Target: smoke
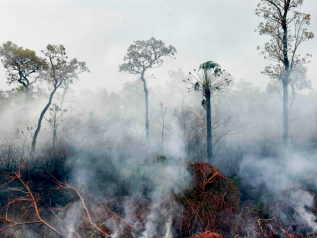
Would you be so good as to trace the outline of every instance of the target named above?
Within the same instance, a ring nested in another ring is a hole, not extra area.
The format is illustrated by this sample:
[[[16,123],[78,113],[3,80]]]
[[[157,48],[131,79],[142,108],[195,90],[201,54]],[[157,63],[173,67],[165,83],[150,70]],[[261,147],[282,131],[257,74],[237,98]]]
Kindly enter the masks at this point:
[[[57,161],[63,166],[54,168],[63,180],[66,177],[69,184],[76,185],[82,191],[87,191],[104,201],[119,197],[125,197],[117,208],[123,219],[114,224],[111,218],[102,220],[102,224],[113,231],[112,237],[119,237],[124,233],[128,223],[134,227],[133,236],[145,238],[158,235],[170,238],[176,233],[174,229],[181,218],[181,208],[170,195],[182,192],[188,185],[190,177],[184,165],[188,160],[197,161],[204,161],[206,157],[205,141],[206,135],[205,113],[200,104],[202,98],[197,94],[184,92],[182,80],[186,75],[180,71],[171,73],[171,82],[164,88],[150,88],[150,138],[151,144],[148,149],[145,143],[144,108],[144,93],[139,81],[128,84],[118,93],[110,93],[105,90],[77,92],[70,97],[74,102],[65,103],[65,107],[68,111],[65,115],[58,130],[59,150],[57,154],[50,155],[50,150],[52,133],[47,122],[43,120],[43,126],[40,133],[38,154],[48,160]],[[214,148],[214,164],[227,173],[228,177],[236,172],[243,186],[251,187],[252,198],[259,196],[270,207],[273,198],[279,203],[279,219],[288,222],[290,218],[300,222],[309,223],[316,229],[315,216],[313,212],[314,202],[315,183],[313,179],[316,157],[313,153],[309,153],[314,137],[316,119],[314,103],[316,94],[298,95],[291,112],[291,134],[294,139],[294,149],[285,152],[279,149],[281,134],[281,100],[276,96],[269,95],[243,80],[234,88],[225,92],[225,97],[215,97],[212,101],[212,109]],[[3,102],[0,121],[4,126],[0,127],[2,134],[12,135],[18,128],[24,128],[34,124],[46,101],[39,98],[30,103],[30,118],[28,122],[23,122],[23,95],[20,95],[14,105]],[[70,238],[77,223],[81,204],[75,203],[67,210],[66,221]],[[162,148],[162,121],[159,117],[160,113],[160,101],[167,107],[165,121],[164,148]],[[16,145],[21,138],[15,137],[12,143]],[[31,134],[24,145],[30,145]],[[292,212],[286,211],[284,206],[291,207]],[[137,205],[143,205],[139,210]],[[54,102],[59,102],[55,97]],[[136,218],[136,213],[141,216]]]
[[[279,156],[275,157],[266,157],[262,158],[251,155],[246,156],[242,161],[240,165],[239,172],[243,184],[251,187],[251,189],[261,197],[267,206],[277,210],[278,219],[286,223],[292,221],[296,221],[304,227],[311,227],[316,230],[316,216],[313,211],[315,204],[316,181],[315,178],[316,156],[315,154],[299,152],[295,149],[286,150],[279,150]]]
[[[315,229],[315,231],[317,230],[316,215],[310,211],[313,208],[314,204],[314,195],[311,193],[307,191],[303,190],[299,190],[297,191],[291,192],[289,199],[290,205],[291,203],[294,209],[295,209],[297,213],[296,213],[295,217],[297,221],[302,221],[303,217],[307,223]]]
[[[173,237],[172,232],[172,218],[170,215],[168,222],[166,224],[166,233],[164,237],[165,238],[171,238]]]
[[[67,212],[64,222],[65,222],[65,227],[67,228],[66,235],[67,233],[67,238],[72,238],[75,231],[76,231],[75,228],[76,225],[79,220],[80,216],[80,210],[81,212],[80,206],[81,206],[80,202],[76,202],[72,204]]]
[[[157,235],[161,235],[162,236],[165,232],[165,237],[172,237],[172,229],[171,231],[172,220],[178,218],[180,219],[179,215],[181,210],[181,206],[176,203],[171,195],[173,193],[179,194],[188,185],[189,173],[182,169],[180,165],[177,166],[172,164],[165,167],[160,171],[158,177],[156,178],[158,182],[156,185],[154,190],[150,197],[153,204],[151,208],[152,212],[147,218],[147,221],[145,225],[145,229],[141,236],[143,238],[149,237],[153,237]]]
[[[127,224],[133,225],[134,229],[132,232],[136,237],[151,237],[157,235],[163,236],[164,235],[170,236],[173,234],[172,221],[179,217],[181,208],[174,200],[172,194],[178,194],[189,186],[190,176],[186,168],[184,159],[173,156],[175,150],[181,150],[173,147],[171,152],[166,145],[165,153],[166,157],[154,152],[143,152],[144,143],[134,143],[131,149],[125,147],[124,150],[112,146],[105,148],[94,140],[94,143],[84,147],[81,145],[76,146],[75,155],[69,155],[66,164],[71,170],[68,183],[73,184],[82,189],[87,190],[94,195],[100,197],[105,201],[110,200],[115,197],[125,197],[122,204],[117,204],[121,211],[122,220],[116,221],[115,227],[111,222],[111,218],[108,220],[104,220],[104,224],[112,230],[112,237],[119,237],[126,232]]]

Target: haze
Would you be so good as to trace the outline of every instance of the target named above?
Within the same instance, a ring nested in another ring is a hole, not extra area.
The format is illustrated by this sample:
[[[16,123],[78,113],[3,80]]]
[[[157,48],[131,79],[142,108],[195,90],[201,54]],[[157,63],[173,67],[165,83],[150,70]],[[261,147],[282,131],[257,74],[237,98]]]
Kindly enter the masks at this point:
[[[92,89],[105,88],[109,91],[117,91],[122,89],[124,83],[137,79],[137,77],[118,73],[118,66],[122,61],[128,47],[134,40],[146,40],[153,36],[176,47],[178,53],[175,60],[166,59],[162,68],[149,71],[155,75],[157,79],[149,81],[150,86],[164,85],[168,78],[167,71],[182,69],[186,72],[198,67],[199,63],[209,60],[214,60],[233,75],[236,80],[245,79],[264,89],[269,80],[267,76],[261,75],[261,71],[269,63],[258,54],[256,47],[269,39],[261,36],[254,32],[260,19],[253,13],[258,0],[205,0],[194,1],[166,0],[159,1],[149,0],[54,0],[47,1],[37,0],[2,0],[0,4],[0,19],[2,23],[0,38],[0,43],[10,40],[18,45],[35,50],[40,57],[40,51],[45,48],[47,44],[63,44],[66,48],[69,56],[84,60],[90,68],[91,73],[82,77],[78,87]],[[317,14],[317,2],[313,0],[306,0],[301,11],[312,14],[311,31],[317,32],[317,26],[315,18]],[[317,86],[316,80],[317,74],[313,69],[317,67],[317,62],[314,54],[312,62],[309,66],[308,75],[313,81],[313,87]],[[313,40],[302,45],[300,51],[303,55],[308,52],[316,52],[317,46]],[[6,84],[4,68],[0,67],[0,85],[1,89],[10,88]]]

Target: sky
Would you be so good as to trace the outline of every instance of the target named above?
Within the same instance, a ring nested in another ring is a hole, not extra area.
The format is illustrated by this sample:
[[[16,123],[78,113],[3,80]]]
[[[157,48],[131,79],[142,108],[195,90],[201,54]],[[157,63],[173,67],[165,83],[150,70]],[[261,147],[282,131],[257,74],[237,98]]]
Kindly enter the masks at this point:
[[[121,90],[124,84],[129,81],[138,80],[137,76],[130,75],[118,72],[118,66],[123,63],[123,58],[130,44],[137,40],[146,40],[154,37],[163,41],[168,45],[173,45],[177,50],[176,59],[164,58],[164,62],[161,68],[151,70],[148,74],[154,74],[156,79],[149,79],[149,87],[162,86],[169,80],[168,71],[181,69],[186,73],[198,67],[202,63],[208,60],[212,60],[218,63],[237,80],[244,79],[264,89],[270,78],[260,73],[269,62],[260,55],[256,48],[270,38],[266,36],[261,36],[254,31],[261,19],[254,14],[256,6],[260,0],[199,0],[192,1],[176,0],[31,0],[0,0],[0,19],[1,25],[0,44],[9,40],[20,46],[34,50],[41,56],[41,51],[49,44],[63,44],[69,57],[86,62],[91,72],[80,76],[79,88],[95,90],[99,88],[106,88],[109,92]],[[302,44],[299,50],[301,54],[309,53],[313,55],[312,62],[309,66],[308,75],[313,82],[313,87],[317,89],[317,59],[317,49],[316,38]],[[308,29],[317,35],[317,0],[304,0],[304,5],[299,11],[311,14],[312,20]],[[0,89],[5,90],[11,88],[6,84],[5,69],[0,65]]]

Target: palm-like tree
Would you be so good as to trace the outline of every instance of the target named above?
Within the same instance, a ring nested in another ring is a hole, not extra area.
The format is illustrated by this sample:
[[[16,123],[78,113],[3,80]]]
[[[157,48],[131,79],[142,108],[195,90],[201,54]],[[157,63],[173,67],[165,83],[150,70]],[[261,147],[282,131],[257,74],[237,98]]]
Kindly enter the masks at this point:
[[[211,163],[212,157],[212,133],[211,110],[211,96],[217,94],[221,93],[225,87],[229,85],[232,80],[231,79],[230,74],[221,69],[220,65],[212,61],[207,61],[199,66],[199,70],[194,70],[195,73],[193,75],[190,71],[189,74],[191,75],[191,79],[188,79],[188,81],[191,85],[191,86],[196,92],[200,92],[203,96],[202,105],[206,111],[207,119],[207,157],[208,163]]]

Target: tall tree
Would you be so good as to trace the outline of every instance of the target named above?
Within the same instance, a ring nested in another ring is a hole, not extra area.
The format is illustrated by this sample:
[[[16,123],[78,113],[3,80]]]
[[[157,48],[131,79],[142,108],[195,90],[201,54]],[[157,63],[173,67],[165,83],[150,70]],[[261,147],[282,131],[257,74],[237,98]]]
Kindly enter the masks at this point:
[[[15,44],[9,41],[5,43],[0,48],[0,55],[3,59],[1,60],[7,72],[7,83],[10,85],[14,83],[19,84],[23,87],[26,97],[25,102],[27,106],[30,96],[30,87],[39,79],[39,74],[46,64],[43,58],[36,56],[36,53],[34,51],[27,49],[23,49],[23,47],[19,47]]]
[[[140,76],[140,80],[142,81],[145,94],[145,100],[146,110],[145,118],[146,138],[147,146],[149,143],[149,124],[148,95],[148,91],[147,84],[146,80],[147,78],[146,74],[148,69],[155,68],[162,66],[163,62],[162,57],[167,56],[173,57],[177,53],[176,49],[172,45],[166,46],[164,42],[160,40],[157,40],[153,37],[146,41],[143,40],[135,41],[130,46],[127,53],[124,57],[123,61],[126,62],[119,66],[119,72],[124,72]]]
[[[203,108],[206,110],[207,122],[207,155],[208,163],[212,163],[212,133],[211,110],[211,96],[217,93],[222,92],[225,87],[231,83],[230,75],[221,69],[220,65],[212,61],[207,61],[199,66],[199,71],[194,70],[196,75],[189,73],[195,81],[188,79],[188,81],[192,86],[194,90],[201,93],[203,97],[202,104]]]
[[[87,67],[85,62],[79,62],[76,58],[68,61],[68,56],[67,58],[65,49],[63,45],[48,45],[44,51],[42,51],[45,55],[45,61],[47,66],[45,72],[42,73],[41,77],[51,85],[52,90],[49,96],[49,100],[48,102],[42,111],[39,118],[36,130],[35,131],[32,142],[31,153],[35,152],[37,138],[40,131],[42,121],[46,112],[49,108],[52,102],[53,97],[57,90],[66,80],[77,78],[79,73],[89,71]]]
[[[268,35],[271,37],[270,41],[266,43],[262,49],[258,47],[266,58],[276,62],[276,64],[268,66],[262,73],[266,74],[273,78],[278,74],[283,86],[283,139],[284,145],[287,145],[289,138],[289,122],[288,99],[288,89],[290,82],[290,76],[294,68],[300,64],[306,63],[307,59],[311,55],[306,55],[302,58],[297,52],[300,45],[304,42],[314,37],[313,33],[307,31],[306,25],[310,25],[310,14],[306,14],[295,11],[303,5],[303,0],[261,0],[255,12],[260,17],[264,17],[265,23],[261,22],[258,27],[259,35]]]

